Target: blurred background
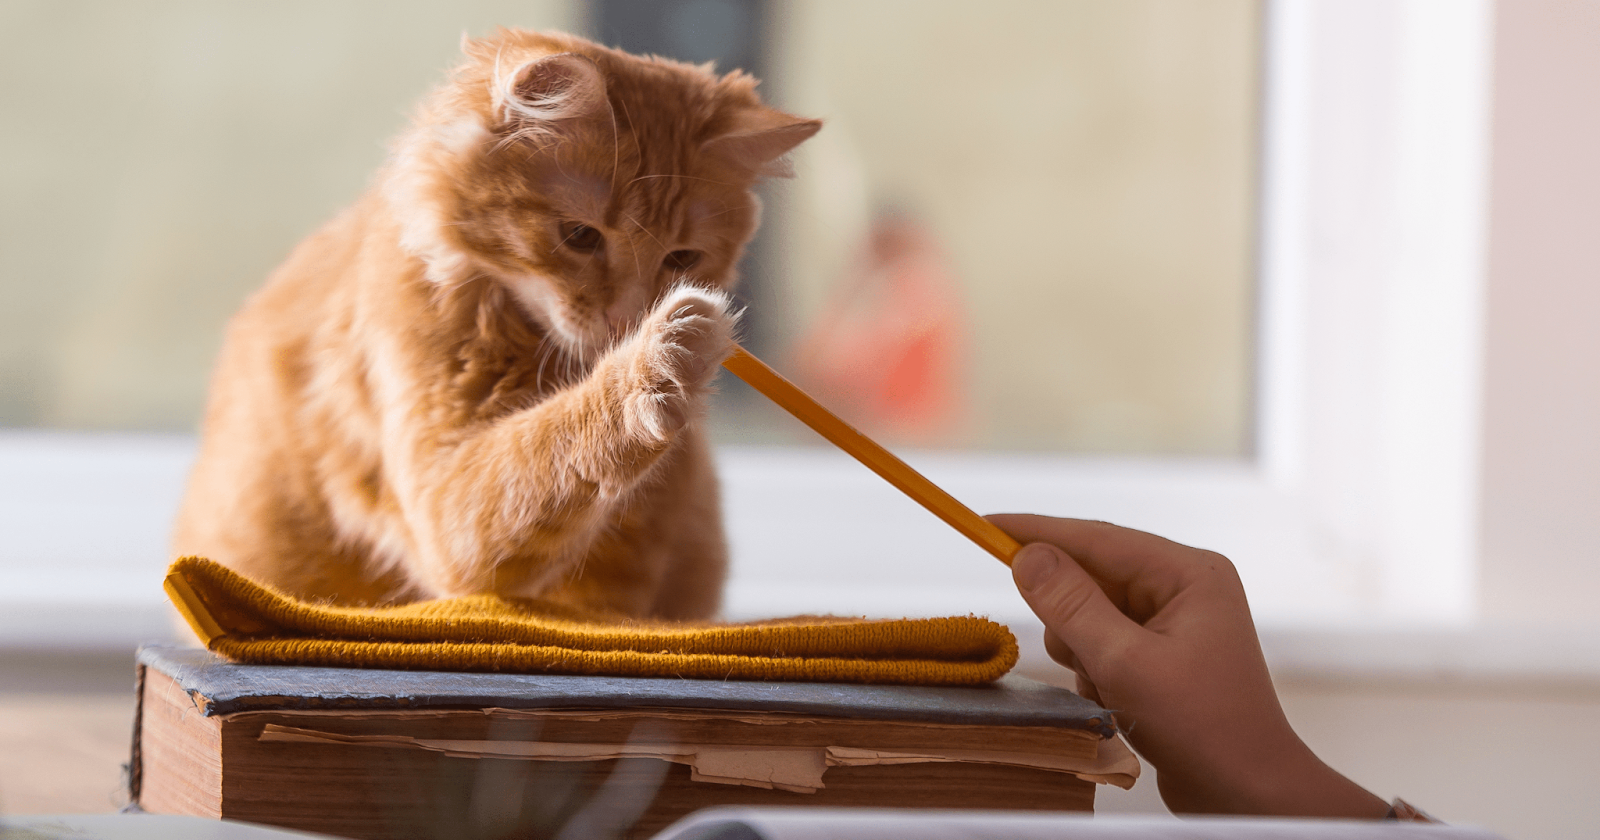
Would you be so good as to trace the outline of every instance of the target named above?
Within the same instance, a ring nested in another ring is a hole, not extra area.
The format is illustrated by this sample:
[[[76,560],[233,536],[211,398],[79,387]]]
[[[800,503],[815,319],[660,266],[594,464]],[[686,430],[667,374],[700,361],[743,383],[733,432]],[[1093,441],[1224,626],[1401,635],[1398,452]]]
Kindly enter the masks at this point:
[[[713,0],[649,3],[560,0],[514,3],[476,1],[446,4],[6,3],[4,41],[0,276],[8,302],[0,321],[0,424],[40,428],[193,431],[224,321],[295,243],[363,191],[411,106],[454,62],[461,33],[484,34],[495,24],[570,29],[634,51],[746,69],[768,80],[763,91],[781,107],[827,120],[827,130],[797,155],[798,180],[770,186],[766,232],[745,269],[750,339],[757,350],[816,386],[854,420],[889,439],[938,446],[1237,456],[1250,451],[1250,365],[1260,11],[1256,2],[998,3],[975,22],[965,2],[790,3]],[[724,440],[799,439],[737,390],[716,419]]]
[[[1600,110],[1591,93],[1600,79],[1600,0],[874,0],[586,0],[223,3],[0,1],[0,687],[0,814],[114,808],[127,729],[130,646],[167,633],[157,580],[223,323],[295,243],[364,191],[411,107],[456,59],[459,38],[501,25],[568,30],[624,49],[754,71],[773,104],[827,123],[795,156],[797,179],[765,185],[765,225],[741,272],[752,349],[980,511],[1015,509],[1110,519],[1225,552],[1241,568],[1290,719],[1319,753],[1373,791],[1521,838],[1585,837],[1600,819],[1591,791],[1600,766],[1600,633],[1596,633],[1600,482]],[[726,612],[732,619],[817,610],[874,614],[989,613],[1017,629],[1028,675],[1059,680],[1003,570],[726,376],[714,412],[735,563]],[[1161,811],[1151,777],[1130,794],[1102,793],[1103,810]]]

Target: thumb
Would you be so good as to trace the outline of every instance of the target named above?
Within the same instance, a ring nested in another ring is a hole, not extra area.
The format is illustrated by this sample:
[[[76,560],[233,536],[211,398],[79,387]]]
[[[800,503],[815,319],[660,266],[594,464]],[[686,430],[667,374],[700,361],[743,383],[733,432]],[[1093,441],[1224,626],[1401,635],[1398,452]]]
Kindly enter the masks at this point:
[[[1091,671],[1105,657],[1126,649],[1144,629],[1114,606],[1104,592],[1080,565],[1056,546],[1045,543],[1032,543],[1024,547],[1014,558],[1012,568],[1014,581],[1024,599],[1050,632],[1069,647]]]

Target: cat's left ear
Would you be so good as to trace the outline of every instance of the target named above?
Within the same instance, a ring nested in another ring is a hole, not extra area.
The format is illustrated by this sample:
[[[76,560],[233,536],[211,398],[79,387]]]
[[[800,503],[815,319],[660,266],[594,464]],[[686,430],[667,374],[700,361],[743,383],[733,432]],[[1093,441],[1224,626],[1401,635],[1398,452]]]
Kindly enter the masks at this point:
[[[794,172],[786,155],[799,144],[814,135],[822,126],[821,120],[801,118],[775,109],[760,107],[741,111],[733,119],[727,130],[704,142],[701,147],[702,153],[721,158],[759,177],[792,177]]]
[[[556,124],[602,113],[608,108],[605,81],[598,67],[589,58],[573,53],[564,53],[544,57],[525,64],[503,83],[501,94],[503,120],[527,128],[538,127],[541,133],[553,130]]]

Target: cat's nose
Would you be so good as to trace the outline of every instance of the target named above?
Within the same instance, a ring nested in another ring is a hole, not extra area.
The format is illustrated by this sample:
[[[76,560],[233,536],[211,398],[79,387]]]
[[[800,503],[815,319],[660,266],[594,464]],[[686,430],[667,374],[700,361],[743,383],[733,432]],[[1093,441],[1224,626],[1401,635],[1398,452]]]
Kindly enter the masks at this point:
[[[628,295],[624,295],[606,307],[602,315],[610,338],[614,340],[620,338],[629,331],[637,317],[639,309],[638,303]]]
[[[624,311],[625,307],[614,305],[605,310],[603,317],[609,339],[613,341],[621,340],[629,330],[632,320],[630,314]]]

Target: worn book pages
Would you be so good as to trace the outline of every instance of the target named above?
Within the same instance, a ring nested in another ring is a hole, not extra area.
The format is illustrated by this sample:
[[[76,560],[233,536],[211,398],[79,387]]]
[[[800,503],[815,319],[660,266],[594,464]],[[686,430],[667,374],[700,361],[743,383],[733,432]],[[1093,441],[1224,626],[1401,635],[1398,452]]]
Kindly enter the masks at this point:
[[[375,748],[424,750],[460,758],[483,758],[555,761],[597,761],[627,758],[652,758],[690,766],[693,780],[810,793],[825,788],[824,776],[829,767],[941,763],[973,763],[1026,767],[1069,773],[1083,780],[1131,788],[1139,773],[1139,763],[1119,737],[1100,743],[1098,753],[1090,758],[1002,750],[936,749],[908,751],[837,746],[793,747],[748,744],[622,743],[560,743],[520,740],[470,740],[422,738],[404,735],[351,735],[309,728],[266,724],[258,740],[271,743],[332,743]]]

